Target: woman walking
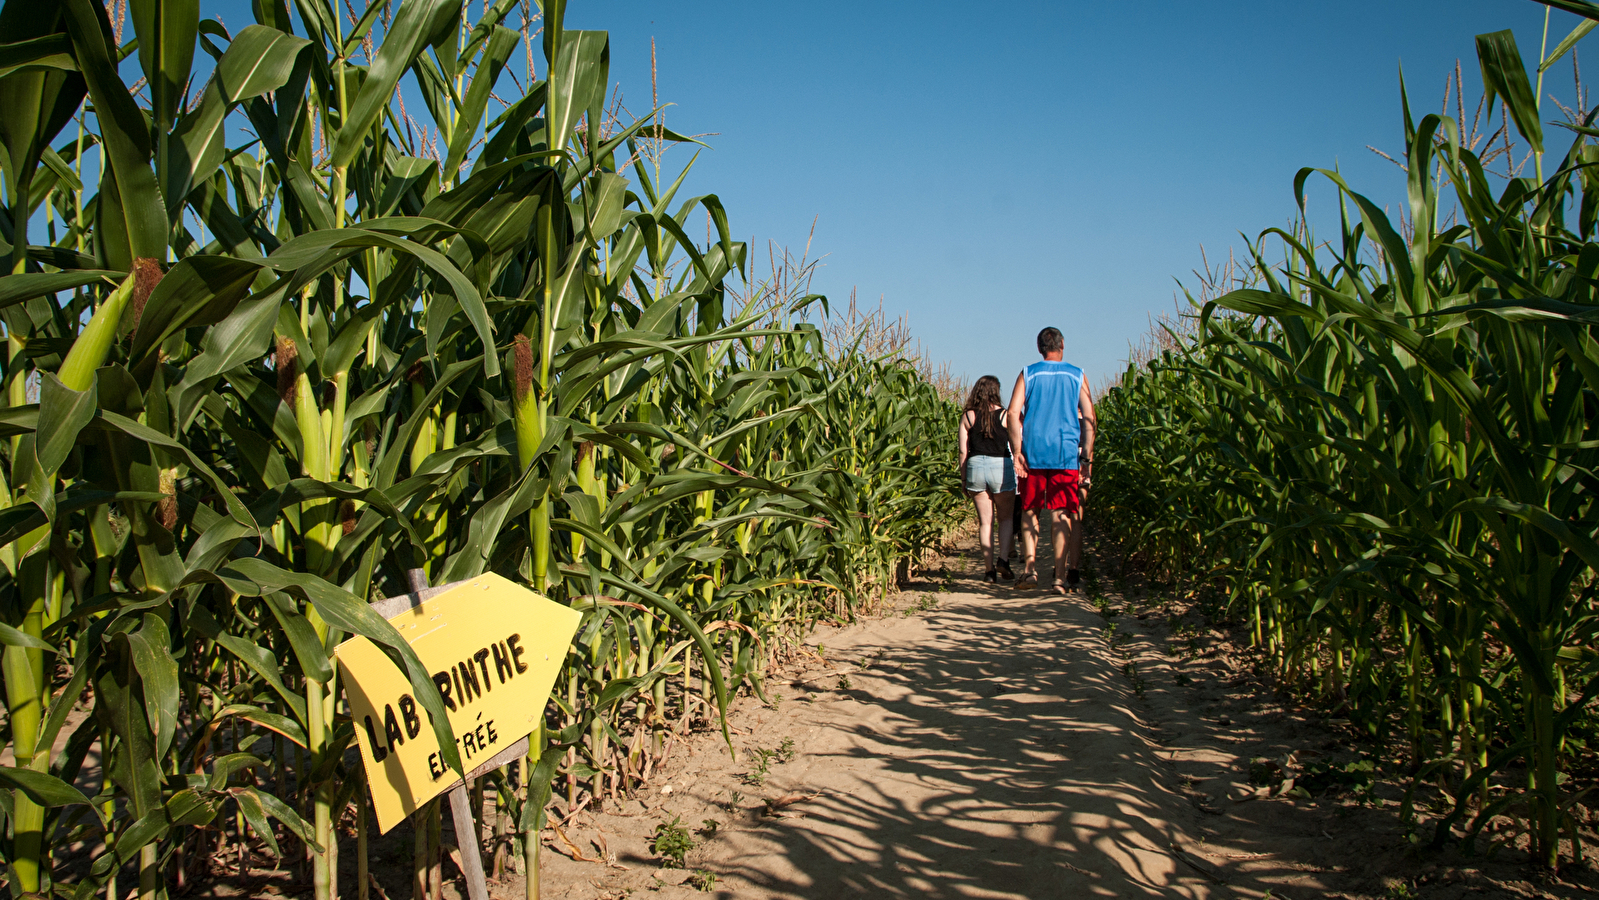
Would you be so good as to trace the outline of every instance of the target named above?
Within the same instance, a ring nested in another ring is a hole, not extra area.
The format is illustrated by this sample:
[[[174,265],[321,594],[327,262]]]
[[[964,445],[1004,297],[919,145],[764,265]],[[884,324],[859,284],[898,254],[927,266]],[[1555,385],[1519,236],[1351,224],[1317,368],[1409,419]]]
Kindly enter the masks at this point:
[[[1005,422],[1005,410],[1000,401],[1000,383],[995,376],[985,375],[976,382],[970,393],[963,412],[958,433],[959,464],[964,485],[976,508],[979,518],[979,536],[984,552],[986,581],[1013,580],[1014,576],[1006,557],[1012,534],[1012,514],[1016,485],[1009,438]],[[1000,554],[996,564],[994,532],[998,524]]]

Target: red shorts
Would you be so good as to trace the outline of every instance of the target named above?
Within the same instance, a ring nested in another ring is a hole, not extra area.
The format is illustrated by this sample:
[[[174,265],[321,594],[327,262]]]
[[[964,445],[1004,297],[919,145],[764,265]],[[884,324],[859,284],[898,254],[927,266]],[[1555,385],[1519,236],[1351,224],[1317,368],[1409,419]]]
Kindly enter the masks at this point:
[[[1020,502],[1023,509],[1034,510],[1044,509],[1063,510],[1071,514],[1081,512],[1080,470],[1040,469],[1029,469],[1026,479],[1019,479]]]

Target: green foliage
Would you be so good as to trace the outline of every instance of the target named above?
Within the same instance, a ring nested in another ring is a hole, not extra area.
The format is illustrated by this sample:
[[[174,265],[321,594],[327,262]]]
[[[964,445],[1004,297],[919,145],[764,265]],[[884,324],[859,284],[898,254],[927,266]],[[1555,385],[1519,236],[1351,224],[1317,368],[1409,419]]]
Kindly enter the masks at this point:
[[[1296,777],[1296,783],[1315,795],[1331,790],[1350,791],[1363,796],[1369,795],[1375,784],[1375,762],[1368,759],[1340,763],[1323,760],[1315,760],[1306,765],[1304,771]]]
[[[1404,737],[1417,780],[1449,784],[1455,803],[1436,823],[1435,843],[1478,831],[1497,811],[1525,810],[1539,863],[1553,867],[1568,793],[1560,786],[1574,759],[1565,738],[1591,717],[1599,666],[1595,571],[1599,568],[1599,330],[1599,299],[1591,275],[1598,254],[1599,188],[1589,169],[1599,152],[1585,125],[1545,179],[1516,178],[1496,190],[1460,124],[1437,114],[1414,121],[1405,108],[1408,207],[1401,224],[1331,171],[1303,169],[1294,183],[1299,202],[1313,176],[1330,180],[1344,213],[1337,238],[1325,244],[1301,222],[1292,232],[1269,228],[1252,247],[1250,284],[1195,303],[1196,315],[1101,400],[1097,507],[1103,523],[1151,563],[1150,575],[1202,588],[1242,624],[1281,684],[1322,697],[1371,738]],[[1509,31],[1477,39],[1485,80],[1509,105],[1513,126],[1539,147],[1537,101]]]
[[[744,783],[757,787],[763,786],[769,773],[769,768],[774,756],[774,751],[763,748],[753,748],[752,753],[754,764],[742,777]]]
[[[1252,760],[1249,765],[1248,778],[1250,784],[1260,786],[1269,786],[1279,784],[1283,779],[1283,770],[1277,762],[1266,758],[1257,758]]]
[[[345,766],[353,728],[341,717],[331,649],[355,633],[389,645],[404,665],[448,766],[460,764],[438,690],[397,632],[366,606],[372,600],[495,570],[583,613],[531,771],[503,794],[529,852],[555,779],[597,794],[629,790],[640,769],[628,746],[655,746],[694,710],[714,721],[733,691],[759,691],[770,656],[821,616],[846,620],[885,589],[898,562],[931,548],[964,511],[950,478],[955,408],[904,356],[829,345],[810,317],[816,301],[778,273],[759,283],[716,195],[679,198],[684,170],[662,170],[663,153],[682,140],[650,116],[628,123],[607,117],[609,44],[605,32],[565,30],[557,3],[537,23],[510,0],[478,7],[423,0],[347,8],[326,0],[254,4],[255,21],[233,32],[192,4],[132,0],[128,35],[88,0],[6,0],[0,9],[3,199],[0,226],[0,578],[0,658],[14,759],[0,853],[12,865],[12,892],[95,893],[136,863],[143,892],[156,892],[176,858],[203,861],[230,813],[276,852],[284,840],[313,849],[313,893],[326,898],[337,874],[326,848],[362,774]],[[101,847],[106,832],[116,848],[71,869],[77,884],[55,883],[56,847]],[[69,789],[96,744],[112,777],[88,799]],[[408,114],[394,98],[402,79],[421,93]],[[83,696],[93,715],[68,730],[67,713]],[[527,42],[542,29],[541,79]],[[527,61],[518,91],[500,76]]]
[[[651,844],[651,851],[661,858],[663,868],[684,868],[686,854],[693,850],[696,844],[687,827],[682,826],[680,816],[675,816],[671,821],[658,823]]]

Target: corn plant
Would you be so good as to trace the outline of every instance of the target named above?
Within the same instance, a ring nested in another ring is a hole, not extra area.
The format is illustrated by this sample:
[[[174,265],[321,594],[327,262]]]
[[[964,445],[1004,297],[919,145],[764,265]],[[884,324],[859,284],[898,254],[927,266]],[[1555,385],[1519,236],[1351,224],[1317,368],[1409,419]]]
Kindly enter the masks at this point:
[[[756,690],[770,661],[817,616],[850,616],[901,560],[920,556],[954,524],[961,506],[946,479],[954,407],[906,358],[827,348],[812,320],[818,299],[779,281],[757,283],[716,196],[678,197],[690,166],[662,168],[666,149],[688,140],[666,129],[657,110],[625,123],[607,103],[609,46],[605,32],[565,30],[563,3],[488,2],[477,8],[441,0],[339,5],[328,0],[262,0],[236,33],[189,1],[7,0],[0,8],[0,319],[7,345],[0,377],[0,665],[16,766],[0,768],[10,890],[122,897],[130,873],[144,899],[199,878],[224,848],[304,858],[318,899],[338,892],[338,821],[363,795],[331,648],[352,633],[376,639],[407,672],[451,768],[461,769],[440,697],[418,659],[366,601],[496,570],[585,613],[544,724],[517,773],[495,773],[497,865],[514,853],[536,894],[538,836],[555,785],[598,802],[647,780],[673,729],[722,718],[730,690]],[[418,884],[438,880],[437,804],[416,814]],[[81,777],[91,752],[105,761],[99,786]],[[92,848],[63,876],[64,847]]]
[[[1128,372],[1102,405],[1106,483],[1100,493],[1107,521],[1162,570],[1220,587],[1283,682],[1320,695],[1373,738],[1402,737],[1420,783],[1434,779],[1454,796],[1454,808],[1436,822],[1438,843],[1464,824],[1469,842],[1496,813],[1518,811],[1528,824],[1535,860],[1553,867],[1564,828],[1580,853],[1566,772],[1584,755],[1599,678],[1594,597],[1599,511],[1593,503],[1599,307],[1589,279],[1599,207],[1591,166],[1599,157],[1589,115],[1558,164],[1546,167],[1534,90],[1509,31],[1477,38],[1489,106],[1503,97],[1506,119],[1551,174],[1492,186],[1482,157],[1453,117],[1404,113],[1408,201],[1403,228],[1334,171],[1304,169],[1295,180],[1301,225],[1267,231],[1251,249],[1256,283],[1198,304],[1190,332],[1173,332],[1164,350]],[[1303,218],[1305,184],[1315,176],[1331,181],[1343,207],[1339,238],[1321,251]],[[1542,63],[1540,73],[1588,29],[1584,26]],[[1282,247],[1282,263],[1267,259],[1268,241]]]

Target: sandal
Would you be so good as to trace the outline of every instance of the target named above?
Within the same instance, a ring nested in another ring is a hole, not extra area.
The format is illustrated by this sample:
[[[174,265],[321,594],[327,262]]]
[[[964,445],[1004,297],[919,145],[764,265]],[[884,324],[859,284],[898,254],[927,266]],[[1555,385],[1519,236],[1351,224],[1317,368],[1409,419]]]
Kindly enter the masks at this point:
[[[1024,571],[1015,581],[1016,589],[1037,588],[1039,582],[1036,574]]]
[[[1051,589],[1054,594],[1061,596],[1065,596],[1067,593],[1066,583],[1061,579],[1057,578],[1054,581]]]

